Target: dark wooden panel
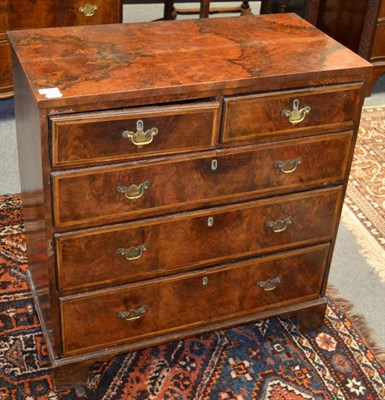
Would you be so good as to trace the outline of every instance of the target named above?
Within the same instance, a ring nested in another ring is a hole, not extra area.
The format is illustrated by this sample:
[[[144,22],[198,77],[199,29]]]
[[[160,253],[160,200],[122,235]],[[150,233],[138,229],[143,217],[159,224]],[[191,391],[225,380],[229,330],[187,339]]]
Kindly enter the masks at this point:
[[[0,34],[0,99],[3,95],[8,97],[10,91],[12,91],[12,87],[13,83],[12,79],[11,56],[11,49],[7,39],[4,37],[5,35]]]
[[[178,329],[184,329],[238,316],[247,313],[259,311],[317,298],[321,287],[329,246],[323,245],[315,248],[308,248],[261,259],[256,259],[165,279],[115,289],[86,296],[79,296],[61,299],[61,307],[63,326],[63,353],[67,355],[98,349],[166,333]],[[130,321],[120,318],[118,314],[124,311],[136,310],[146,306],[146,312],[138,319]],[[277,281],[275,289],[268,291],[259,286],[270,280]]]
[[[345,170],[350,147],[350,134],[330,135],[258,146],[245,152],[242,148],[211,153],[207,155],[180,159],[174,158],[154,163],[139,164],[135,163],[124,167],[90,169],[65,173],[55,173],[53,177],[55,196],[54,212],[56,225],[62,227],[85,225],[91,226],[100,223],[131,219],[141,216],[153,215],[185,208],[194,208],[212,201],[225,202],[234,199],[238,201],[241,195],[262,194],[277,188],[292,189],[296,187],[303,189],[308,185],[320,184],[324,185],[329,181],[342,181],[345,175]],[[129,200],[125,198],[125,194],[118,191],[118,187],[142,184],[148,182],[148,188],[142,190],[143,194],[140,198]],[[292,173],[283,173],[276,163],[301,159],[300,163]]]
[[[134,159],[157,155],[177,153],[213,148],[217,142],[219,112],[220,106],[218,102],[207,103],[187,104],[172,106],[149,107],[97,113],[52,117],[53,156],[53,165],[58,167],[91,164],[89,163]],[[140,146],[136,145],[128,138],[123,136],[123,132],[129,131],[135,134],[138,130],[137,121],[142,120],[144,132],[156,127],[157,131],[151,143]]]
[[[378,25],[375,34],[374,39],[371,56],[371,61],[375,61],[379,59],[385,60],[385,22],[384,20],[384,24]]]
[[[7,11],[9,24],[8,29],[14,30],[51,27],[55,26],[55,14],[54,1],[50,0],[16,0],[18,1],[10,0]]]
[[[382,0],[380,0],[380,8],[378,16],[380,18],[385,18],[385,2]]]
[[[8,12],[9,4],[9,0],[0,0],[0,38],[8,29],[8,25],[9,27],[8,21],[8,17],[9,13]]]
[[[353,125],[353,120],[360,105],[358,101],[361,88],[360,84],[350,86],[336,86],[311,90],[270,93],[265,93],[247,96],[241,96],[225,98],[225,108],[223,134],[223,142],[229,142],[256,139],[271,135],[291,135],[296,132],[305,130],[309,133],[309,128],[314,127],[326,130],[351,129]],[[306,107],[310,107],[309,113],[305,115],[303,121],[293,125],[287,116],[283,115],[284,110],[290,111],[294,108],[293,104],[295,100],[299,100],[298,111]]]
[[[76,233],[71,236],[58,237],[57,242],[58,272],[59,284],[62,292],[78,291],[167,274],[211,263],[273,251],[332,239],[337,221],[337,210],[341,204],[342,194],[340,190],[333,190],[294,195],[215,209],[209,211],[163,218],[152,223],[135,223],[134,228],[128,226]],[[274,232],[272,228],[267,226],[268,221],[280,221],[290,218],[288,225],[283,225],[283,232]],[[138,251],[131,254],[140,257],[134,260],[128,260],[116,250],[135,247]],[[145,244],[146,250],[138,249]]]
[[[320,0],[317,27],[321,30],[352,50],[358,52],[367,9],[369,1],[367,0],[350,0],[346,1],[338,0]]]

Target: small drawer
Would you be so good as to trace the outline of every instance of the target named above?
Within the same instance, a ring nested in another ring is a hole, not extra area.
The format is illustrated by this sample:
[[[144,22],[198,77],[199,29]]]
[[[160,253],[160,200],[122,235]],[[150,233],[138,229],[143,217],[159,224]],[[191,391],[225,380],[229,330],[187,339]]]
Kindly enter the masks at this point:
[[[55,7],[56,26],[88,25],[107,24],[120,22],[120,12],[117,7],[117,0],[56,0]]]
[[[218,132],[218,119],[220,106],[218,102],[206,102],[208,103],[189,104],[174,106],[149,107],[112,111],[51,117],[53,151],[52,152],[53,167],[80,166],[95,163],[126,160],[168,154],[202,150],[213,148],[216,144]]]
[[[64,355],[72,355],[175,332],[186,330],[195,326],[202,326],[242,315],[314,299],[319,296],[325,270],[329,248],[329,244],[325,244],[259,259],[254,259],[182,275],[142,283],[90,294],[64,298],[60,300]]]
[[[5,34],[0,34],[0,61],[1,59],[0,66],[0,97],[1,99],[1,94],[7,92],[11,92],[13,83],[12,78],[12,72],[11,51],[11,47],[7,39]]]
[[[196,208],[208,203],[222,204],[235,199],[239,201],[256,195],[279,190],[304,189],[308,187],[324,186],[329,183],[341,183],[345,177],[352,137],[351,133],[343,133],[257,146],[247,151],[237,149],[214,152],[185,159],[171,159],[149,163],[136,163],[122,167],[96,168],[79,171],[58,172],[53,174],[54,202],[54,220],[57,227],[83,226],[88,227],[103,223],[110,224],[114,222]]]
[[[296,194],[217,208],[209,211],[167,217],[151,222],[140,222],[90,231],[82,231],[65,235],[59,235],[56,239],[58,278],[61,293],[89,290],[163,275],[242,257],[250,256],[328,240],[333,236],[338,222],[337,217],[342,201],[342,191],[338,189],[329,189]]]
[[[352,129],[354,125],[354,117],[359,114],[361,85],[357,84],[290,91],[272,93],[264,93],[246,96],[227,97],[224,101],[224,113],[223,142],[233,142],[266,138],[270,136],[288,136],[292,137],[305,131],[306,135],[339,130]]]

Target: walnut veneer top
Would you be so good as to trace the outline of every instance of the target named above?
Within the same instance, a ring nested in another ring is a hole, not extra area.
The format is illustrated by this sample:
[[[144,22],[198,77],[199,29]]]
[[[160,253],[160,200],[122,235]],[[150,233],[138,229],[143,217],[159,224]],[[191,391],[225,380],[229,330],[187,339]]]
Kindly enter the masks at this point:
[[[228,92],[235,87],[253,87],[257,89],[279,89],[282,82],[298,82],[299,74],[304,84],[311,85],[313,79],[320,83],[319,72],[323,72],[325,83],[337,82],[341,79],[339,71],[344,69],[357,71],[370,65],[355,54],[328,37],[294,14],[259,16],[145,23],[139,24],[122,24],[60,28],[8,32],[9,39],[22,65],[35,97],[40,107],[56,107],[143,97],[154,97],[158,95],[183,95],[187,93]],[[58,87],[63,96],[56,99],[47,99],[38,93],[38,89]]]

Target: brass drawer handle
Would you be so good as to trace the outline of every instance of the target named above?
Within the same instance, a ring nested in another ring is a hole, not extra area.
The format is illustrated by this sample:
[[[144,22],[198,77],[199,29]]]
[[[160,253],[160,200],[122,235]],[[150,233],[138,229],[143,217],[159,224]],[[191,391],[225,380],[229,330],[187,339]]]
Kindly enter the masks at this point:
[[[265,291],[271,291],[275,289],[281,282],[281,280],[280,276],[279,276],[272,279],[269,279],[265,281],[258,281],[255,285],[261,288]]]
[[[89,3],[87,3],[83,6],[81,6],[80,5],[79,10],[85,17],[92,17],[95,13],[98,8],[96,5],[93,5]]]
[[[287,174],[293,173],[297,168],[298,165],[302,163],[302,159],[303,158],[299,157],[292,160],[282,161],[275,161],[274,164],[273,164],[275,168],[279,169],[282,173]]]
[[[288,225],[292,223],[291,218],[292,217],[288,217],[282,220],[272,221],[267,221],[266,223],[266,227],[272,230],[273,232],[278,233],[285,231],[287,229]]]
[[[144,190],[149,188],[151,184],[147,181],[146,181],[138,185],[134,184],[128,187],[129,186],[119,186],[116,188],[116,192],[124,194],[126,198],[130,200],[134,200],[139,198],[143,196],[144,192]]]
[[[311,112],[311,108],[310,106],[306,106],[300,109],[299,108],[299,99],[294,99],[292,107],[292,111],[288,110],[283,110],[281,114],[283,115],[281,116],[287,117],[290,123],[294,125],[295,125],[301,122],[305,119],[306,115],[310,113]]]
[[[149,311],[149,308],[146,306],[141,306],[141,307],[127,311],[122,311],[118,313],[119,318],[125,319],[127,321],[132,321],[140,319],[145,313]]]
[[[142,120],[138,120],[136,124],[136,126],[137,132],[127,131],[122,132],[122,137],[125,138],[130,139],[133,144],[140,148],[145,145],[149,144],[153,141],[153,137],[158,133],[158,129],[155,127],[150,129],[146,131],[144,131],[144,124]]]
[[[142,255],[144,251],[148,249],[148,243],[144,243],[137,247],[124,248],[120,248],[116,250],[116,254],[123,256],[125,259],[131,261],[139,259]]]

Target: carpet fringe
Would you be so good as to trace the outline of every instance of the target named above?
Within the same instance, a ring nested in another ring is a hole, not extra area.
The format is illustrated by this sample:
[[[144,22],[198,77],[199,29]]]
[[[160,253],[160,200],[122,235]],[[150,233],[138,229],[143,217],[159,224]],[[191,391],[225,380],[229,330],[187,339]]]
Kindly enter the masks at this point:
[[[379,361],[381,364],[385,366],[385,349],[377,343],[373,329],[369,327],[365,317],[361,314],[353,312],[352,310],[354,307],[353,303],[341,296],[337,289],[331,285],[328,285],[326,295],[336,302],[339,306],[348,316],[352,320],[354,327],[359,331],[360,335],[365,341],[367,345]]]
[[[371,266],[381,281],[385,283],[385,251],[376,241],[361,223],[345,203],[342,213],[341,219],[346,228],[353,234],[359,247],[358,251],[366,260],[369,266]]]

